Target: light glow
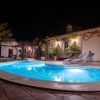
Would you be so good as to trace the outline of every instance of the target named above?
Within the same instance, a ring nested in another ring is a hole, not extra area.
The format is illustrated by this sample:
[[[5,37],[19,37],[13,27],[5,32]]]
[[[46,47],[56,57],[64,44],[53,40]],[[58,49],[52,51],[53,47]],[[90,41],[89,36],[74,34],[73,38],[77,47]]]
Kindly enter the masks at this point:
[[[31,51],[32,50],[31,47],[28,47],[28,50]]]
[[[70,69],[67,71],[71,71],[69,72],[74,73],[72,72],[77,73],[77,72],[80,73],[84,71],[80,69]]]
[[[60,78],[56,76],[54,79],[55,81],[60,82],[61,82],[61,79]]]
[[[61,46],[61,41],[56,41],[55,43],[55,47],[59,46],[57,45]]]
[[[32,67],[30,65],[28,68],[27,66],[27,70],[32,70]]]

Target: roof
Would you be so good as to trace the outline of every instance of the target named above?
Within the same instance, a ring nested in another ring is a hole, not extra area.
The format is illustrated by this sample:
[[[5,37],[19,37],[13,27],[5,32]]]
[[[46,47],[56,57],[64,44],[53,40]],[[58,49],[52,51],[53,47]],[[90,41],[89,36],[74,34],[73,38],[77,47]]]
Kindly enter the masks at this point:
[[[63,35],[51,37],[46,40],[59,39],[68,38],[69,36],[73,34],[78,34],[89,33],[93,32],[91,33],[98,33],[99,32],[100,34],[100,27],[96,27],[96,28],[87,29],[87,30],[78,31],[70,33],[65,34]]]
[[[7,46],[15,46],[19,44],[15,41],[11,41],[9,42],[2,42],[1,46],[2,45]]]

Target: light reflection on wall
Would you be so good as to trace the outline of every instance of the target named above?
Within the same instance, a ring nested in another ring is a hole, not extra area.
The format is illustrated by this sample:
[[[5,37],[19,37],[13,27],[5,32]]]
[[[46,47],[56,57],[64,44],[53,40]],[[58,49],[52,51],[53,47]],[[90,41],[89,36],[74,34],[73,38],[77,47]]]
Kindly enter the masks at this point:
[[[55,47],[57,47],[59,45],[61,48],[61,41],[56,41],[55,43]]]
[[[72,45],[75,41],[79,46],[81,43],[81,39],[82,38],[78,37],[75,39],[71,39],[69,44]]]

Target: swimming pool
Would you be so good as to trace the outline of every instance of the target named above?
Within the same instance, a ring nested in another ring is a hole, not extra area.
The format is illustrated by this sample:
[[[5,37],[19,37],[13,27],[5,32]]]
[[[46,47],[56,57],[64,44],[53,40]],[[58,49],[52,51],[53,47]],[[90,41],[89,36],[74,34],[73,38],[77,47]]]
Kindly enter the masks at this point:
[[[76,83],[80,82],[84,83],[83,82],[87,83],[85,82],[100,82],[100,69],[98,68],[91,68],[85,67],[85,68],[78,66],[69,66],[71,67],[67,66],[55,65],[45,64],[44,62],[36,61],[16,61],[18,62],[14,62],[2,63],[0,65],[0,70],[4,70],[3,71],[18,75],[30,78],[41,80],[53,81],[60,82],[72,82]]]
[[[80,66],[67,66],[57,65],[47,64],[43,62],[39,61],[29,61],[26,60],[22,61],[16,61],[10,62],[0,63],[0,78],[3,79],[14,82],[30,86],[34,86],[36,87],[50,89],[68,91],[100,91],[100,68],[93,68],[86,66],[88,67]]]

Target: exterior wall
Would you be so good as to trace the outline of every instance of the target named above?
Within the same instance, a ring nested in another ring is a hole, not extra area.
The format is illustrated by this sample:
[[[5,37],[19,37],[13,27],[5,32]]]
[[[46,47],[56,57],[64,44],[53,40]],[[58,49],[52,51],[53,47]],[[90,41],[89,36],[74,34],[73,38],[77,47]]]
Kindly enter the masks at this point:
[[[90,39],[86,41],[87,40],[82,40],[82,52],[84,53],[88,53],[89,49],[90,50],[95,53],[94,57],[94,61],[100,61],[100,35],[99,37],[96,35],[90,38]]]
[[[100,27],[95,28],[91,29],[90,29],[77,32],[79,34],[83,34],[84,33],[88,34],[89,33],[93,33],[93,35],[90,39],[86,41],[87,40],[83,40],[81,36],[76,39],[75,39],[68,41],[68,46],[70,46],[75,42],[81,47],[82,53],[89,53],[87,52],[91,51],[95,53],[94,58],[93,60],[96,61],[100,61]],[[56,41],[56,44],[54,40],[52,43],[52,44],[54,47],[57,46],[58,43],[63,50],[64,50],[64,43],[63,40],[60,44],[60,42],[57,43]],[[56,37],[58,36],[50,38],[49,40],[52,41],[50,40],[55,39],[59,38],[57,39],[62,39],[66,37],[68,38],[69,35],[65,34],[67,35],[63,35]],[[51,44],[50,47],[51,49]]]
[[[64,50],[64,42],[63,41],[60,41],[56,42],[56,47],[59,45],[62,50]]]
[[[82,43],[80,35],[78,38],[70,40],[68,43],[69,47],[70,46],[75,42],[77,43],[77,45],[81,47]]]
[[[82,51],[82,53],[89,53],[87,52],[91,51],[95,53],[94,57],[94,61],[100,61],[100,37],[99,37],[96,35],[92,36],[89,40],[86,40],[88,41],[81,39],[81,37],[78,37],[77,39],[69,41],[69,46],[73,44],[74,42],[75,40],[77,44],[81,47]]]
[[[13,49],[13,55],[17,54],[16,53],[16,48],[15,47],[7,46],[1,46],[1,57],[8,57],[9,55],[8,56],[9,50],[9,49]],[[19,47],[17,49],[18,51],[22,48]],[[19,56],[20,52],[18,52],[18,54]]]
[[[13,47],[17,45],[17,42],[13,41],[15,42],[2,43],[1,50],[1,57],[8,57],[9,55],[8,56],[9,50],[9,49],[13,49],[13,55],[17,54],[16,53],[16,49],[17,48]],[[20,49],[19,47],[18,49]],[[19,56],[19,53],[18,54]]]
[[[51,41],[49,47],[49,48],[56,47],[59,45],[62,50],[64,50],[64,42],[62,41]]]
[[[16,54],[18,51],[18,55],[20,55],[20,51],[19,50],[23,49],[19,47],[17,47],[17,52],[16,51],[15,45],[16,46],[19,44],[15,41],[11,42],[2,43],[1,48],[1,57],[6,57],[4,58],[9,57],[9,49],[13,49],[13,55],[17,55]],[[33,50],[30,46],[25,48],[27,53],[28,49],[29,50],[33,53],[34,53],[34,57],[35,55],[35,49],[33,47]]]
[[[7,47],[9,46],[2,46],[1,49],[1,58],[3,56],[4,57],[8,57],[8,51],[9,49],[13,49],[13,54],[16,54],[16,51],[14,47],[9,47],[11,46]]]

